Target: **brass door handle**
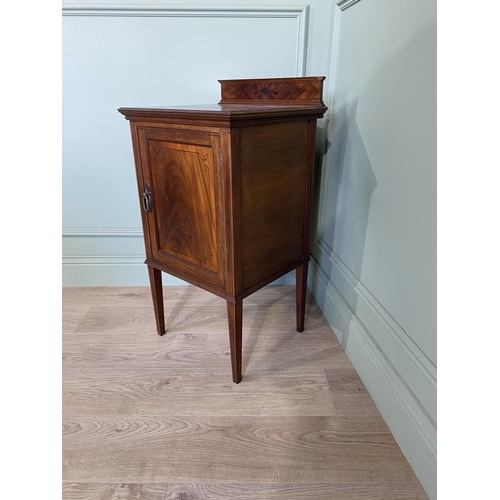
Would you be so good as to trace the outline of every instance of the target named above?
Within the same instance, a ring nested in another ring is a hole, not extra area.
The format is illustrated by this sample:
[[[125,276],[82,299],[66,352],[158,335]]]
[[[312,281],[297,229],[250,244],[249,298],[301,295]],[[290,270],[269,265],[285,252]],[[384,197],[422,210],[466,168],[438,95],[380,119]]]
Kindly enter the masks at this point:
[[[142,196],[142,201],[144,210],[147,212],[152,212],[152,205],[151,192],[150,187],[148,181],[145,181],[145,191]]]

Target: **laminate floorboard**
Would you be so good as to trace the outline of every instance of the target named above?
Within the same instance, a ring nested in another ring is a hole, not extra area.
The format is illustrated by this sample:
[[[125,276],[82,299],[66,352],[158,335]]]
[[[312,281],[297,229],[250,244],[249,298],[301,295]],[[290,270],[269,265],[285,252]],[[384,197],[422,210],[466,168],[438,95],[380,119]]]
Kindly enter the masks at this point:
[[[120,370],[147,370],[155,367],[162,368],[202,367],[204,361],[207,339],[207,333],[181,333],[169,334],[167,338],[163,338],[154,333],[139,334],[123,333],[119,335],[106,333],[99,334],[97,343],[95,334],[82,333],[77,335],[65,335],[62,342],[63,346],[63,368],[67,370],[83,370],[108,369],[113,372]]]
[[[63,464],[63,478],[75,482],[183,482],[370,482],[411,481],[415,479],[412,469],[401,457],[401,451],[382,419],[377,417],[253,417],[180,417],[134,416],[130,417],[66,419],[63,434],[67,454]]]
[[[126,332],[139,333],[156,332],[154,315],[150,306],[110,306],[106,307],[98,306],[92,306],[76,329],[74,333],[122,333]],[[195,332],[206,331],[219,332],[227,330],[227,305],[214,305],[207,307],[189,304],[181,307],[175,306],[166,309],[165,316],[166,332]],[[243,305],[243,328],[247,334],[264,331],[269,332],[296,332],[295,317],[295,307],[277,304],[270,309],[263,305]],[[326,320],[317,308],[307,307],[306,312],[306,319],[305,328],[317,331],[321,330],[330,333],[331,329]]]
[[[64,500],[165,500],[167,484],[121,484],[99,483],[63,483],[62,495]]]
[[[313,499],[320,500],[324,499],[347,500],[427,500],[428,498],[420,484],[412,483],[346,483],[342,484],[322,483],[290,483],[286,484],[274,483],[263,484],[259,483],[248,483],[234,484],[228,483],[196,484],[168,484],[165,500],[223,500],[227,499],[238,500],[296,500]]]
[[[380,415],[378,410],[356,371],[352,366],[339,366],[331,365],[335,368],[327,368],[325,371],[333,402],[336,414],[346,416],[350,415],[357,416]]]
[[[62,315],[62,333],[72,333],[76,329],[90,309],[90,306],[82,305],[84,306],[76,305],[71,303],[63,306]]]
[[[352,366],[341,346],[331,330],[307,330],[302,333],[286,330],[287,331],[269,332],[264,328],[260,330],[246,331],[243,340],[243,353],[242,358],[244,374],[271,372],[276,374],[290,371],[295,373],[314,372],[323,375],[325,366]],[[226,332],[208,334],[206,352],[204,360],[204,367],[208,369],[230,370],[230,352]]]
[[[218,372],[191,369],[167,369],[119,371],[111,374],[109,370],[90,370],[84,374],[67,371],[63,381],[63,411],[65,415],[94,416],[119,415],[128,416],[153,414],[165,416],[202,415],[218,416],[245,415],[300,415],[334,415],[335,411],[323,375],[311,373],[299,375],[288,372],[284,374],[258,373],[245,375],[245,384],[234,384],[225,369]]]
[[[289,286],[268,286],[244,300],[243,323],[243,381],[239,384],[232,383],[225,301],[196,287],[164,287],[167,334],[157,336],[149,287],[88,287],[63,289],[63,388],[63,500],[142,500],[289,499],[308,498],[348,500],[423,500],[428,498],[338,341],[312,297],[308,294],[305,332],[298,334],[295,328],[295,289]]]

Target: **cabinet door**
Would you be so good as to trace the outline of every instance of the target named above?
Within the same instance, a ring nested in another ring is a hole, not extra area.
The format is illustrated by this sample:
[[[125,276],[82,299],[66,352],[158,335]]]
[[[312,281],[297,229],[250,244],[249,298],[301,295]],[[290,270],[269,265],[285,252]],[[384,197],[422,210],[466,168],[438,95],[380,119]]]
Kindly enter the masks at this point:
[[[138,131],[144,188],[149,184],[151,203],[147,218],[151,255],[153,259],[169,267],[173,273],[185,278],[185,273],[196,280],[201,280],[217,285],[224,285],[223,232],[223,222],[221,218],[221,205],[220,144],[219,135],[189,130],[184,130],[153,128],[142,128]]]

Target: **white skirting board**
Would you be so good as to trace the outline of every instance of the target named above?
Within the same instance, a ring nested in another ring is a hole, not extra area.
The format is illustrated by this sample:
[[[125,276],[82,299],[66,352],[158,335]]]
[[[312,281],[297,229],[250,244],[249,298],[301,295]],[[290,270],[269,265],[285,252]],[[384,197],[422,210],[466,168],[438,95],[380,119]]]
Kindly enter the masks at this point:
[[[64,258],[62,270],[62,286],[149,286],[149,281],[147,267],[144,263],[144,257],[115,257],[111,256],[101,257],[72,257]],[[188,285],[186,282],[162,272],[162,280],[163,286]],[[295,276],[294,272],[286,275],[271,284],[275,285],[295,285]]]
[[[361,321],[352,310],[342,295],[313,258],[310,265],[308,286],[355,368],[383,417],[431,500],[436,499],[437,481],[437,460],[436,455],[437,437],[435,424],[419,401]],[[363,300],[361,296],[357,300]]]
[[[147,267],[144,263],[146,257],[144,247],[143,233],[141,228],[64,228],[62,236],[62,286],[149,286],[149,280]],[[164,286],[186,285],[189,283],[162,272],[162,281]],[[272,285],[295,285],[295,272],[293,271],[275,281]]]

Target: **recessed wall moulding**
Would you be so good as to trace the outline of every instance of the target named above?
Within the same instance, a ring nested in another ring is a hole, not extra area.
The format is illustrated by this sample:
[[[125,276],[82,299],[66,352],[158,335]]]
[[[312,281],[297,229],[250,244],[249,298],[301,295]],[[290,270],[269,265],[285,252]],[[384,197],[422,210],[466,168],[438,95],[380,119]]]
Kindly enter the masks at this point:
[[[336,3],[337,6],[342,10],[344,10],[361,0],[337,0]]]

